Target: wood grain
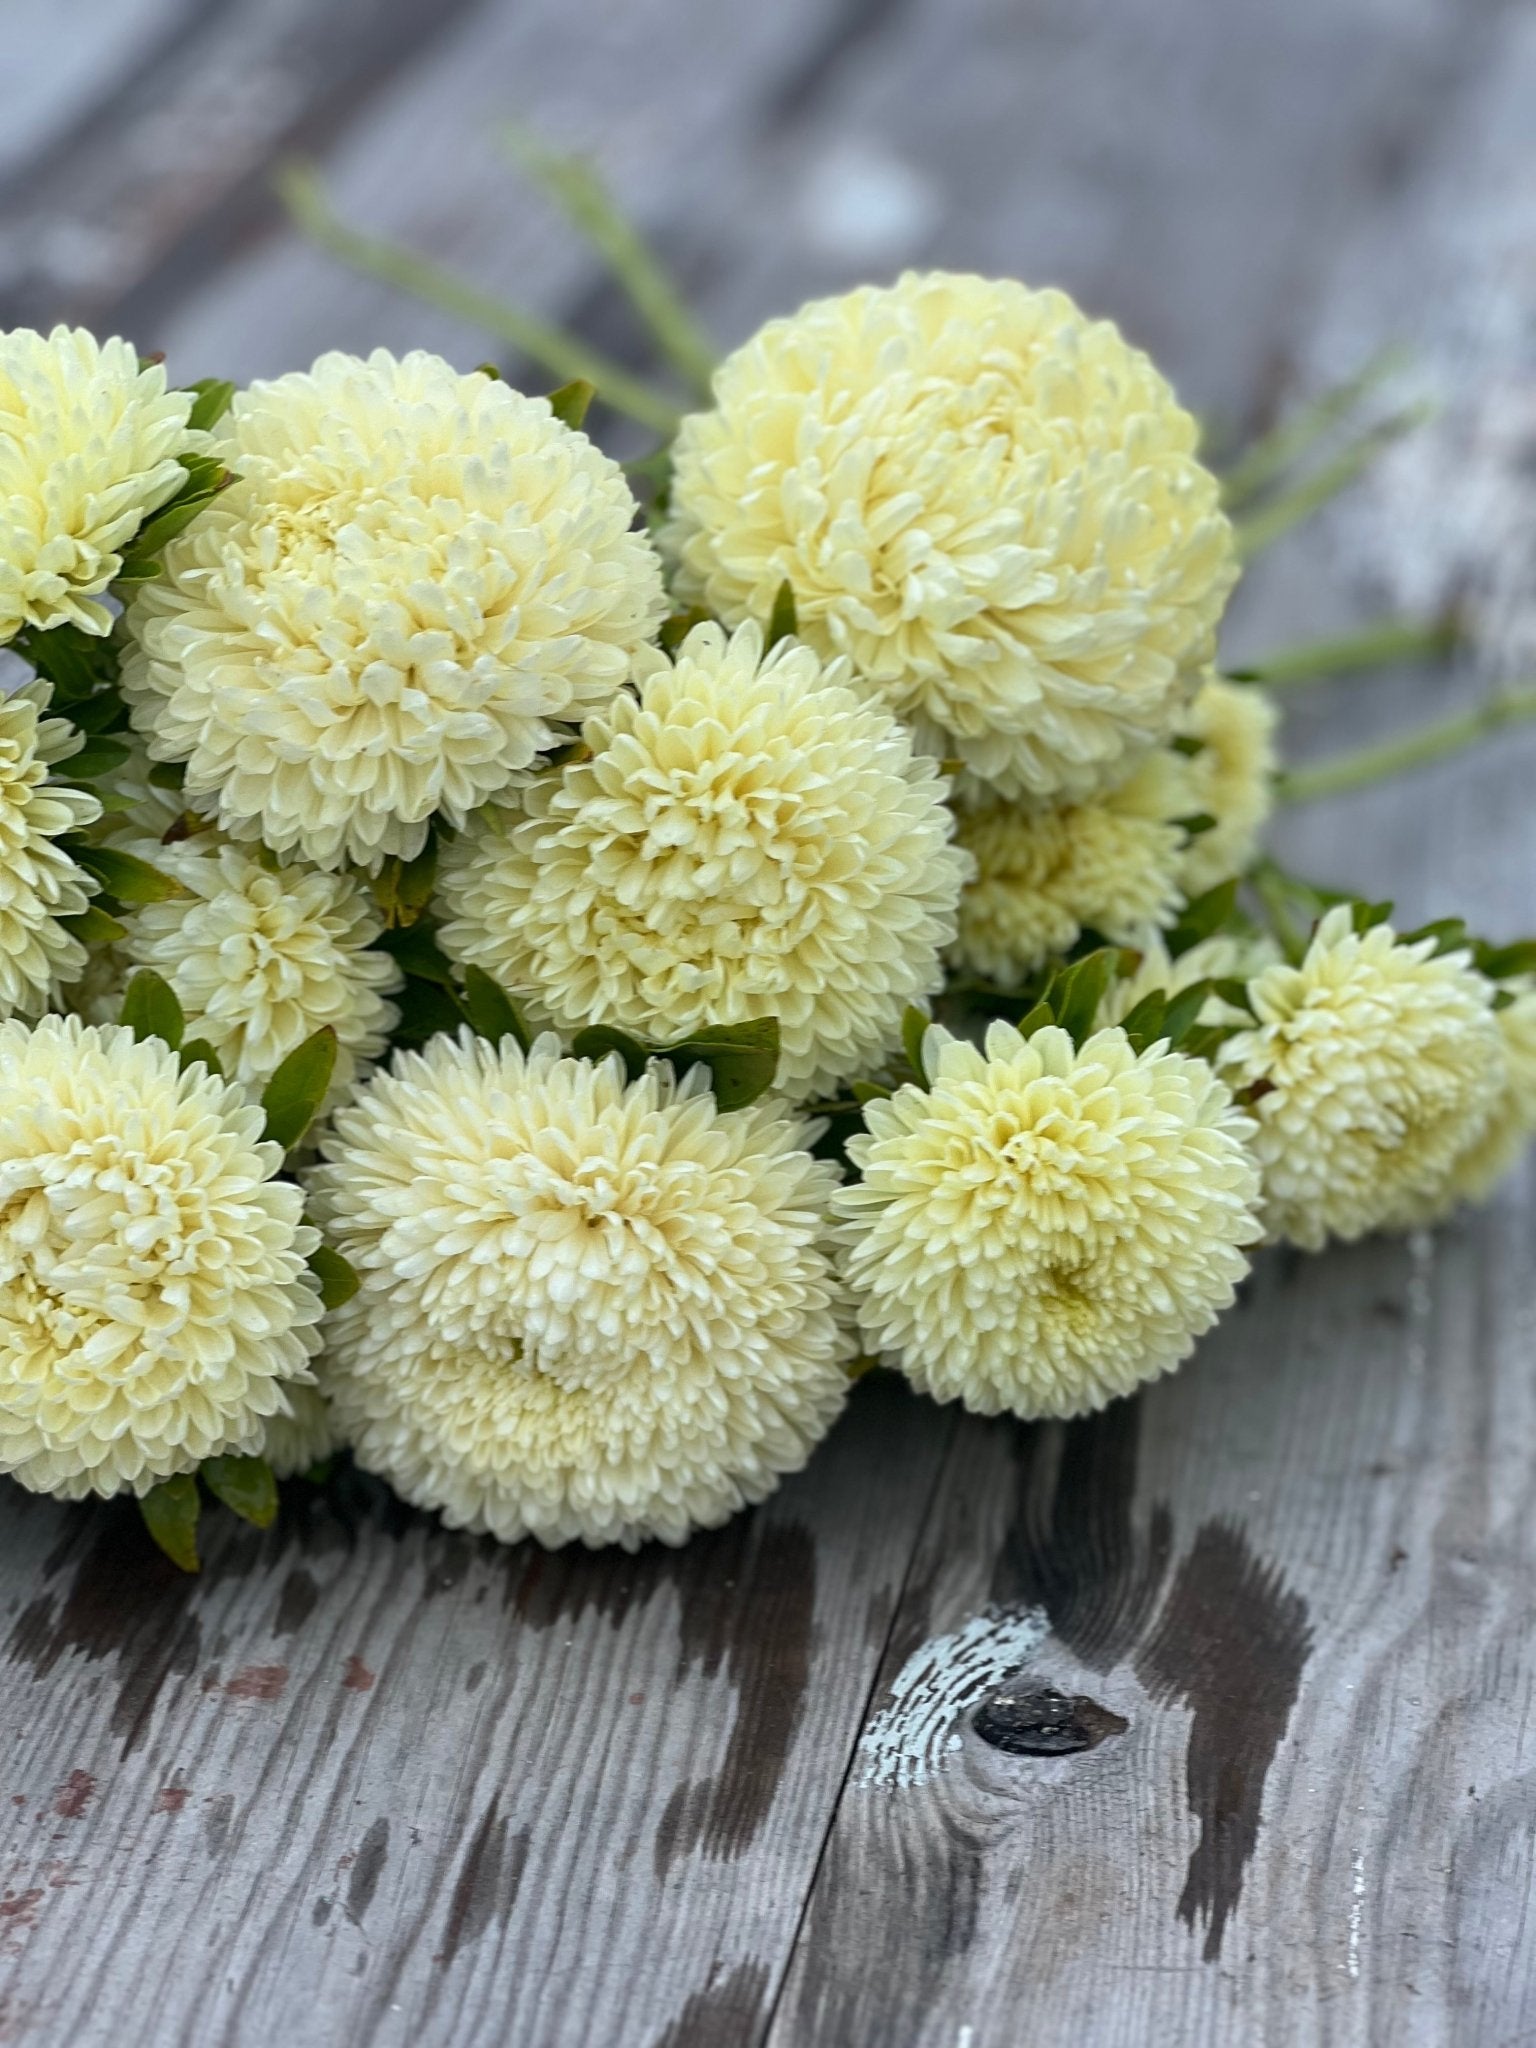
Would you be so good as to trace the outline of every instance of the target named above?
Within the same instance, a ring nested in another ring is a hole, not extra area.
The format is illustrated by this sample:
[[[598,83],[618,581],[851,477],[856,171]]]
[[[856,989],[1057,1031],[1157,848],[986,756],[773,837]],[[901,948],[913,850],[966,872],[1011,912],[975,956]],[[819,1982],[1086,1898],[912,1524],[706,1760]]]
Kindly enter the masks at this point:
[[[0,1496],[0,2041],[53,2044],[638,2043],[640,2048],[1260,2042],[1509,2048],[1536,2032],[1531,1706],[1536,1695],[1536,1182],[1528,1169],[1491,1209],[1420,1242],[1261,1262],[1241,1308],[1179,1376],[1085,1424],[1032,1430],[956,1417],[869,1382],[826,1452],[766,1510],[674,1556],[548,1558],[450,1539],[356,1479],[297,1499],[268,1540],[226,1527],[195,1587],[160,1567],[125,1511],[75,1512]],[[1168,0],[803,0],[725,15],[705,0],[464,0],[460,5],[132,0],[147,27],[53,73],[20,44],[39,92],[25,147],[0,152],[0,287],[12,317],[72,310],[128,324],[186,375],[272,373],[330,346],[433,345],[474,361],[483,338],[328,263],[285,231],[265,192],[274,157],[297,145],[319,157],[344,209],[637,357],[639,341],[583,254],[497,159],[490,131],[504,111],[591,146],[727,338],[809,292],[932,259],[1060,281],[1126,322],[1218,421],[1262,419],[1282,393],[1407,334],[1445,404],[1431,435],[1248,579],[1232,627],[1236,652],[1330,630],[1387,604],[1470,596],[1478,646],[1456,674],[1397,675],[1306,695],[1289,721],[1302,753],[1426,715],[1535,653],[1529,420],[1536,419],[1536,9],[1488,0]],[[1494,936],[1533,922],[1535,736],[1282,824],[1279,840],[1298,867],[1398,897],[1412,918],[1471,907]]]

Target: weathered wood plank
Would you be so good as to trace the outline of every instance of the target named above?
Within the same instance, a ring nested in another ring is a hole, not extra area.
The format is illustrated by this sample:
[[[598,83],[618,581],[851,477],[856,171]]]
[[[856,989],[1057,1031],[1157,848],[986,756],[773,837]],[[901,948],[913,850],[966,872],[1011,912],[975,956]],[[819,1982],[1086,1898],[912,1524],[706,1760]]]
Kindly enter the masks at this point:
[[[869,1385],[811,1469],[763,1510],[677,1552],[550,1554],[451,1537],[355,1477],[298,1499],[269,1539],[223,1521],[200,1581],[187,1581],[157,1559],[127,1507],[70,1513],[7,1491],[2,1499],[5,1746],[0,1771],[0,1945],[10,2037],[36,2042],[323,2040],[328,2043],[749,2041],[760,2036],[866,1703],[920,1520],[954,1422],[889,1383]]]

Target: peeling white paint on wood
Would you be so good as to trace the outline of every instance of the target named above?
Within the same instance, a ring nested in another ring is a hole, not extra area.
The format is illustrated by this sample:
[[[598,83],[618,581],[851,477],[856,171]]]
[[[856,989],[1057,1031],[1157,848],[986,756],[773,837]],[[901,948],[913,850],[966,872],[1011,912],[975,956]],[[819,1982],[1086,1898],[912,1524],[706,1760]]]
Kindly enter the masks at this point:
[[[1019,1611],[985,1610],[956,1630],[933,1638],[908,1658],[892,1684],[889,1704],[872,1719],[861,1744],[862,1767],[858,1779],[860,1786],[895,1788],[925,1784],[963,1743],[956,1724],[964,1711],[980,1703],[986,1692],[1023,1664],[1049,1632],[1049,1622],[1042,1608]]]

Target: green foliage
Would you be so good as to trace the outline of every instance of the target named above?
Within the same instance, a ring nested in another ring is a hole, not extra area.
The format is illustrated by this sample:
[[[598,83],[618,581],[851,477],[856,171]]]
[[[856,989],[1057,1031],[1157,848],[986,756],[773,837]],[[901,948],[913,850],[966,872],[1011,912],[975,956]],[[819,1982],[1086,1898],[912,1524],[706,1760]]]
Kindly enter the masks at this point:
[[[1176,959],[1202,941],[1231,926],[1236,918],[1239,881],[1233,878],[1188,901],[1171,930],[1166,935],[1167,949],[1171,957]]]
[[[210,1042],[202,1038],[182,1042],[179,1051],[180,1066],[184,1072],[193,1064],[201,1063],[215,1078],[223,1078],[222,1063]]]
[[[553,416],[573,431],[582,429],[590,406],[597,393],[595,385],[586,379],[577,377],[560,386],[549,395],[549,402]]]
[[[331,1084],[337,1056],[337,1038],[333,1027],[327,1026],[310,1035],[279,1064],[263,1091],[260,1104],[266,1116],[265,1136],[288,1152],[300,1143],[319,1111]]]
[[[120,1022],[131,1029],[137,1039],[159,1038],[174,1050],[180,1047],[186,1027],[182,1005],[174,990],[163,978],[152,970],[144,969],[134,974],[128,985],[120,1014]]]
[[[923,1040],[932,1020],[927,1013],[914,1005],[908,1005],[903,1015],[901,1028],[903,1048],[909,1065],[919,1085],[928,1087],[929,1079],[923,1056]]]
[[[730,1025],[707,1027],[671,1044],[648,1043],[608,1025],[591,1026],[575,1034],[571,1050],[579,1057],[599,1060],[617,1051],[631,1080],[638,1077],[652,1060],[668,1060],[679,1077],[695,1065],[707,1065],[718,1106],[725,1110],[744,1108],[761,1097],[773,1083],[779,1062],[780,1040],[778,1018],[767,1017]]]
[[[407,862],[395,857],[386,860],[370,886],[374,897],[383,915],[388,930],[413,926],[426,912],[435,886],[439,851],[438,830],[432,828],[420,853]]]
[[[796,636],[798,632],[797,604],[791,584],[786,580],[780,584],[773,603],[766,636],[765,651],[770,650],[785,638]]]
[[[84,912],[60,920],[61,925],[86,947],[104,946],[118,942],[127,936],[127,926],[93,903]]]
[[[516,1004],[494,980],[477,966],[472,965],[465,969],[463,1006],[470,1025],[479,1036],[496,1042],[510,1035],[525,1053],[532,1043],[531,1033]]]
[[[311,1254],[307,1263],[318,1283],[322,1306],[327,1310],[337,1309],[357,1293],[361,1284],[359,1276],[348,1260],[331,1246],[322,1243]]]
[[[254,1456],[223,1455],[205,1460],[199,1469],[199,1475],[212,1494],[240,1518],[262,1529],[269,1527],[276,1518],[278,1507],[277,1485],[270,1467],[264,1459]]]
[[[182,1570],[193,1574],[200,1569],[197,1539],[201,1500],[195,1479],[188,1473],[164,1481],[140,1499],[139,1505],[144,1522],[152,1539],[167,1557]]]
[[[161,555],[165,547],[176,538],[209,503],[235,480],[217,456],[184,455],[179,458],[186,477],[180,490],[141,527],[122,557],[122,566],[114,586],[130,586],[153,579],[161,570]]]
[[[234,383],[216,379],[201,379],[183,388],[196,394],[188,424],[193,430],[210,431],[227,412],[234,398],[236,387]]]
[[[710,620],[711,615],[704,607],[695,606],[673,614],[662,625],[659,635],[660,646],[670,655],[674,655],[693,628]]]
[[[187,892],[181,883],[143,859],[114,847],[94,844],[75,835],[67,835],[58,842],[78,865],[93,877],[108,896],[119,904],[147,904],[184,896]]]

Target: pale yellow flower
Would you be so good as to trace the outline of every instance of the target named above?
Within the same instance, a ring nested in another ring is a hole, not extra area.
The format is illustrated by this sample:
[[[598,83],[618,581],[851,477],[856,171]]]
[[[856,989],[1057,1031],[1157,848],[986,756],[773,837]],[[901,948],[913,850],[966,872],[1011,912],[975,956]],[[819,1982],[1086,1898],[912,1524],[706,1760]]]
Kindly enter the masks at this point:
[[[993,1023],[983,1051],[933,1026],[923,1047],[930,1086],[908,1086],[865,1107],[868,1132],[847,1148],[863,1178],[834,1195],[861,1327],[868,1347],[891,1354],[920,1389],[984,1413],[1065,1416],[1091,1410],[1176,1365],[1228,1304],[1248,1262],[1242,1248],[1257,1237],[1258,1172],[1245,1146],[1248,1123],[1205,1063],[1156,1047],[1136,1056],[1120,1029],[1097,1032],[1078,1050],[1067,1033],[1050,1026],[1025,1039],[1009,1024]]]
[[[365,361],[339,354],[238,395],[217,433],[217,449],[240,479],[165,552],[166,577],[144,588],[128,613],[134,645],[123,683],[156,760],[185,762],[188,797],[215,801],[225,829],[328,868],[418,853],[434,813],[457,826],[623,685],[632,652],[654,632],[667,607],[651,543],[631,528],[636,508],[620,469],[538,400],[419,352],[399,360],[380,350]]]
[[[289,1412],[275,1414],[268,1419],[260,1452],[278,1480],[301,1476],[335,1455],[342,1447],[329,1404],[318,1387],[290,1383],[284,1388]]]
[[[584,728],[591,756],[540,780],[526,793],[524,813],[487,813],[443,852],[439,881],[449,918],[440,936],[451,956],[479,966],[563,1030],[604,1022],[665,1043],[701,1027],[776,1015],[781,1027],[780,1089],[799,1099],[865,1070],[899,1045],[904,1008],[937,990],[967,861],[953,846],[944,782],[891,715],[849,690],[845,663],[825,668],[808,648],[785,640],[764,659],[758,629],[699,626],[687,637],[675,665],[653,650],[638,656],[640,699],[621,698]]]
[[[34,1027],[0,1023],[0,1468],[29,1488],[70,1498],[147,1490],[215,1454],[257,1452],[269,1418],[283,1411],[287,1385],[307,1382],[321,1304],[304,1262],[316,1243],[297,1186],[273,1179],[283,1163],[280,1147],[262,1140],[262,1112],[199,1066],[182,1071],[175,1054],[159,1040],[136,1041],[125,1027],[87,1027],[74,1017],[48,1016]]]
[[[1257,851],[1260,833],[1271,812],[1277,760],[1274,741],[1277,716],[1272,698],[1256,686],[1236,685],[1213,676],[1206,680],[1180,724],[1183,734],[1200,743],[1200,751],[1188,757],[1192,813],[1212,817],[1214,826],[1190,839],[1180,867],[1180,884],[1187,897],[1197,896],[1247,869]]]
[[[1100,1027],[1121,1023],[1146,997],[1158,991],[1171,997],[1203,981],[1246,981],[1281,958],[1278,947],[1265,935],[1237,935],[1220,932],[1193,945],[1173,959],[1160,935],[1142,940],[1140,961],[1133,972],[1113,980],[1100,1004],[1097,1020]],[[1212,992],[1201,1009],[1199,1023],[1213,1025],[1251,1023],[1250,1013]]]
[[[1385,923],[1356,934],[1349,905],[1340,905],[1323,917],[1300,965],[1272,964],[1249,984],[1256,1025],[1230,1040],[1217,1056],[1220,1072],[1240,1096],[1252,1095],[1255,1152],[1264,1173],[1264,1218],[1269,1235],[1315,1250],[1331,1237],[1350,1241],[1374,1230],[1411,1227],[1441,1196],[1455,1163],[1481,1136],[1505,1084],[1505,1056],[1490,983],[1473,970],[1465,953],[1436,954],[1433,939],[1404,944]]]
[[[1007,795],[1056,800],[1088,794],[1123,777],[1138,750],[1171,734],[1213,652],[1217,624],[1237,570],[1216,480],[1197,460],[1197,427],[1153,365],[1107,322],[1089,320],[1064,294],[971,276],[931,273],[813,303],[768,325],[724,362],[715,379],[713,410],[685,419],[675,447],[666,546],[678,564],[679,588],[728,622],[767,618],[783,581],[794,590],[800,634],[823,655],[848,654],[863,684],[916,726],[925,744]]]
[[[721,1113],[696,1067],[679,1088],[663,1068],[627,1085],[619,1063],[567,1059],[548,1035],[525,1058],[510,1038],[495,1047],[466,1037],[398,1058],[339,1113],[312,1183],[328,1236],[361,1275],[361,1292],[330,1317],[323,1383],[359,1462],[456,1527],[553,1544],[675,1542],[764,1497],[805,1460],[842,1405],[850,1347],[828,1244],[827,1206],[836,1171],[803,1149],[813,1131],[767,1103]]]
[[[34,1016],[86,965],[86,950],[61,921],[86,911],[93,884],[57,839],[95,820],[101,809],[95,796],[48,779],[49,769],[75,749],[79,738],[65,721],[46,717],[51,688],[35,679],[8,696],[0,696],[0,1020],[19,1012]]]
[[[0,333],[0,644],[28,625],[46,630],[67,623],[94,635],[108,632],[112,615],[97,599],[121,569],[123,550],[146,518],[180,490],[186,475],[178,459],[203,440],[187,430],[193,394],[167,390],[163,365],[141,366],[132,346],[120,338],[101,343],[84,330],[59,326],[46,336],[26,328]]]
[[[384,923],[367,889],[353,877],[265,860],[208,832],[168,845],[135,842],[133,850],[181,883],[186,894],[140,908],[128,918],[128,937],[118,949],[126,969],[151,968],[173,988],[184,1010],[187,1037],[210,1042],[227,1077],[258,1092],[284,1058],[315,1032],[329,1026],[338,1038],[331,1100],[339,1099],[382,1052],[398,1014],[386,995],[400,986],[401,972],[387,954],[372,949]]]
[[[1138,945],[1151,930],[1174,923],[1184,900],[1180,879],[1189,837],[1179,820],[1196,814],[1188,760],[1173,751],[1159,750],[1145,757],[1124,783],[1098,798],[1054,808],[1037,808],[1002,799],[960,808],[957,842],[976,862],[976,875],[961,897],[958,936],[949,956],[957,966],[1006,986],[1015,985],[1051,955],[1068,951],[1086,928],[1115,944]]]
[[[1503,1085],[1479,1136],[1453,1162],[1446,1187],[1432,1207],[1432,1220],[1460,1201],[1484,1202],[1519,1160],[1536,1135],[1536,977],[1527,976],[1508,986],[1513,1000],[1494,1014],[1504,1053]]]

